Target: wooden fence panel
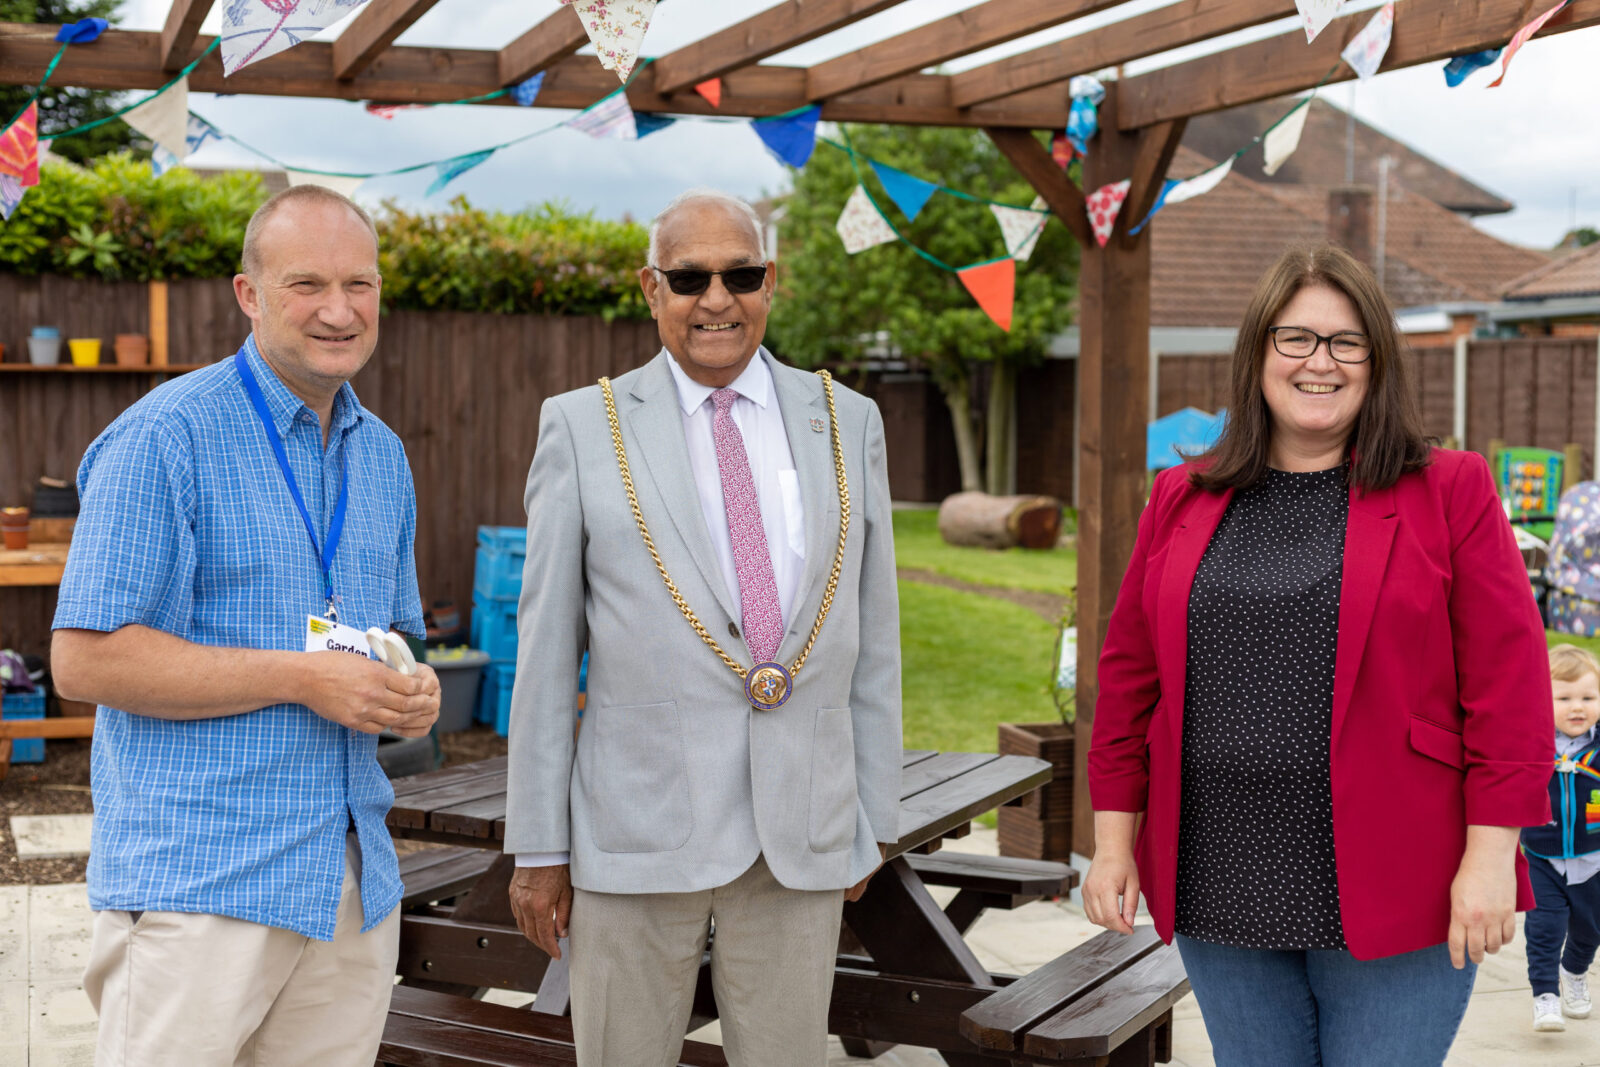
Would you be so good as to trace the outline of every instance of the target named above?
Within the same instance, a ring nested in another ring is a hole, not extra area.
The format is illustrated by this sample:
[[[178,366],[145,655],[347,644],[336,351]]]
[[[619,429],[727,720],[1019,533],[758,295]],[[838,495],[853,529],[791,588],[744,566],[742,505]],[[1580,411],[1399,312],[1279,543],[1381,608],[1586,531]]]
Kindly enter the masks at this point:
[[[1454,434],[1454,347],[1431,347],[1411,350],[1408,368],[1413,377],[1422,414],[1425,432],[1441,440]]]

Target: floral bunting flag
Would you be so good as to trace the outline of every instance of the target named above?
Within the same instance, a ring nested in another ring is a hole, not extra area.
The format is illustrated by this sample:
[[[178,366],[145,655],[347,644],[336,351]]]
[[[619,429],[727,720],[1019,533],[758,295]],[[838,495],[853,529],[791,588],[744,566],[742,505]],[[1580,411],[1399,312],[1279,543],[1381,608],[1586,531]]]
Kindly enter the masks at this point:
[[[1018,262],[1027,262],[1050,215],[1041,212],[1045,206],[1043,199],[1036,196],[1030,209],[1022,209],[1000,204],[991,204],[990,209],[999,225],[1008,254]]]
[[[1561,0],[1556,5],[1517,31],[1505,49],[1500,75],[1487,87],[1492,88],[1497,87],[1502,83],[1512,60],[1523,45],[1531,38],[1556,14],[1566,6],[1569,0]]]
[[[1071,99],[1087,98],[1097,107],[1105,98],[1105,89],[1103,83],[1091,75],[1076,75],[1069,82],[1069,95]]]
[[[1009,332],[1012,324],[1014,305],[1016,260],[1008,256],[997,261],[966,267],[957,272],[958,277],[981,308],[1001,329]]]
[[[566,125],[597,139],[612,137],[631,140],[637,138],[637,131],[632,110],[624,92],[618,91],[574,117]]]
[[[864,187],[858,184],[847,201],[836,223],[836,229],[848,253],[853,255],[880,244],[895,241],[896,234],[871,200]]]
[[[1443,69],[1447,87],[1456,88],[1471,74],[1477,70],[1490,65],[1501,55],[1502,49],[1494,48],[1454,57],[1446,63]]]
[[[1231,157],[1222,163],[1190,178],[1181,181],[1168,179],[1163,184],[1155,203],[1142,221],[1129,230],[1130,235],[1135,235],[1142,231],[1154,215],[1164,207],[1198,197],[1213,190],[1231,171],[1235,157]]]
[[[932,195],[938,190],[939,186],[908,174],[893,167],[874,161],[869,161],[888,194],[909,220],[914,220]]]
[[[751,127],[773,154],[782,162],[796,168],[804,167],[815,148],[817,123],[820,117],[821,107],[814,105],[795,112],[752,121]]]
[[[1074,150],[1064,131],[1057,131],[1052,136],[1051,154],[1054,161],[1063,169],[1069,166],[1074,156]]]
[[[1311,98],[1308,97],[1266,133],[1263,140],[1264,173],[1269,176],[1274,175],[1282,165],[1296,150],[1304,129]]]
[[[1341,58],[1353,68],[1363,82],[1376,74],[1390,45],[1394,19],[1394,4],[1392,0],[1382,7],[1356,36],[1352,38],[1341,53]]]
[[[366,2],[368,0],[226,0],[223,9],[221,54],[225,76],[233,74],[248,64],[279,53],[310,38]]]
[[[1296,0],[1296,7],[1301,17],[1308,44],[1312,42],[1329,23],[1338,15],[1343,0]]]
[[[722,82],[720,78],[713,78],[699,83],[694,86],[694,91],[708,101],[713,108],[720,108],[722,93]]]
[[[367,113],[387,121],[392,121],[397,114],[406,110],[423,110],[430,109],[436,105],[428,104],[380,104],[370,101],[364,104],[364,109]]]
[[[185,140],[186,152],[180,156],[159,145],[152,151],[152,167],[153,173],[157,178],[174,167],[181,165],[188,156],[196,151],[209,140],[221,140],[222,134],[206,120],[191,114],[188,118]]]
[[[614,71],[624,83],[630,77],[656,5],[656,0],[561,0],[562,4],[571,6],[578,15],[599,57],[602,67]]]
[[[23,188],[37,185],[39,181],[39,168],[37,130],[37,101],[28,106],[13,124],[0,133],[0,175],[9,175],[17,179]]]
[[[317,185],[334,191],[348,198],[353,198],[356,192],[366,179],[362,177],[320,174],[310,172],[287,169],[285,173],[290,186],[307,185]]]
[[[1131,185],[1131,180],[1126,179],[1100,187],[1086,199],[1086,210],[1093,232],[1100,247],[1106,245]]]
[[[187,142],[189,122],[187,78],[178,80],[166,90],[148,99],[124,114],[122,118],[135,130],[179,160],[186,158],[190,151]]]
[[[490,149],[460,156],[435,164],[438,175],[425,192],[424,196],[431,196],[442,190],[452,181],[467,171],[483,163],[493,156],[495,149]]]
[[[8,221],[25,194],[26,190],[17,178],[8,174],[0,174],[0,218]]]
[[[517,105],[523,107],[529,107],[534,104],[545,80],[546,71],[539,71],[525,80],[510,88],[510,96]]]

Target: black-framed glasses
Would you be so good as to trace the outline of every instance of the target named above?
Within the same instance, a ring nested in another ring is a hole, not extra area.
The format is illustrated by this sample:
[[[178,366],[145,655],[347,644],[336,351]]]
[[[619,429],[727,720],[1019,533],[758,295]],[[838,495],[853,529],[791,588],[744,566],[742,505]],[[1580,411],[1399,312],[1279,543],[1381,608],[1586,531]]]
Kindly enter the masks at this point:
[[[694,268],[668,270],[652,266],[657,271],[664,276],[671,291],[678,295],[701,295],[708,289],[713,275],[721,276],[724,285],[731,294],[748,294],[759,290],[764,283],[767,271],[766,264],[735,267],[719,271]]]
[[[1366,361],[1371,356],[1371,342],[1364,334],[1344,332],[1325,337],[1301,326],[1275,326],[1267,329],[1276,350],[1286,357],[1300,359],[1308,358],[1314,354],[1318,346],[1325,343],[1332,358],[1341,363],[1358,364]]]

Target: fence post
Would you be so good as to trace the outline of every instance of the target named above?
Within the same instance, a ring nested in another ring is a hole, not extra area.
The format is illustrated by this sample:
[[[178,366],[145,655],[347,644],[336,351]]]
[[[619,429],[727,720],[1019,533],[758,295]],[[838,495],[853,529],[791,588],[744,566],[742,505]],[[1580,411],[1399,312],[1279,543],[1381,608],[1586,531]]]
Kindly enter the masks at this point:
[[[1454,344],[1453,383],[1453,411],[1452,434],[1457,443],[1454,447],[1465,448],[1467,439],[1467,393],[1468,351],[1469,338],[1466,334],[1456,337]]]
[[[1568,443],[1564,448],[1563,478],[1562,493],[1584,480],[1582,467],[1583,453],[1583,446],[1577,443]]]
[[[1498,438],[1494,438],[1489,441],[1487,458],[1497,485],[1499,484],[1499,477],[1498,456],[1506,447],[1505,440]]]
[[[1593,455],[1596,475],[1600,478],[1600,339],[1596,340],[1596,380],[1595,411],[1595,434]]]
[[[168,296],[168,283],[164,281],[149,281],[149,317],[150,364],[156,366],[166,366],[169,362],[168,343],[169,339]]]

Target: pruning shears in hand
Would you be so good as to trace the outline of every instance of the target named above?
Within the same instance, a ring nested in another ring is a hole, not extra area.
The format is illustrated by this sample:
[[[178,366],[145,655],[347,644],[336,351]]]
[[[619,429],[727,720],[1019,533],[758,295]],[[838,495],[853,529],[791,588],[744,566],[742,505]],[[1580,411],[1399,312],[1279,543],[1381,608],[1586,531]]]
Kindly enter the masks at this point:
[[[372,627],[366,633],[369,644],[379,660],[404,675],[415,675],[418,669],[416,661],[404,639],[397,634]]]

